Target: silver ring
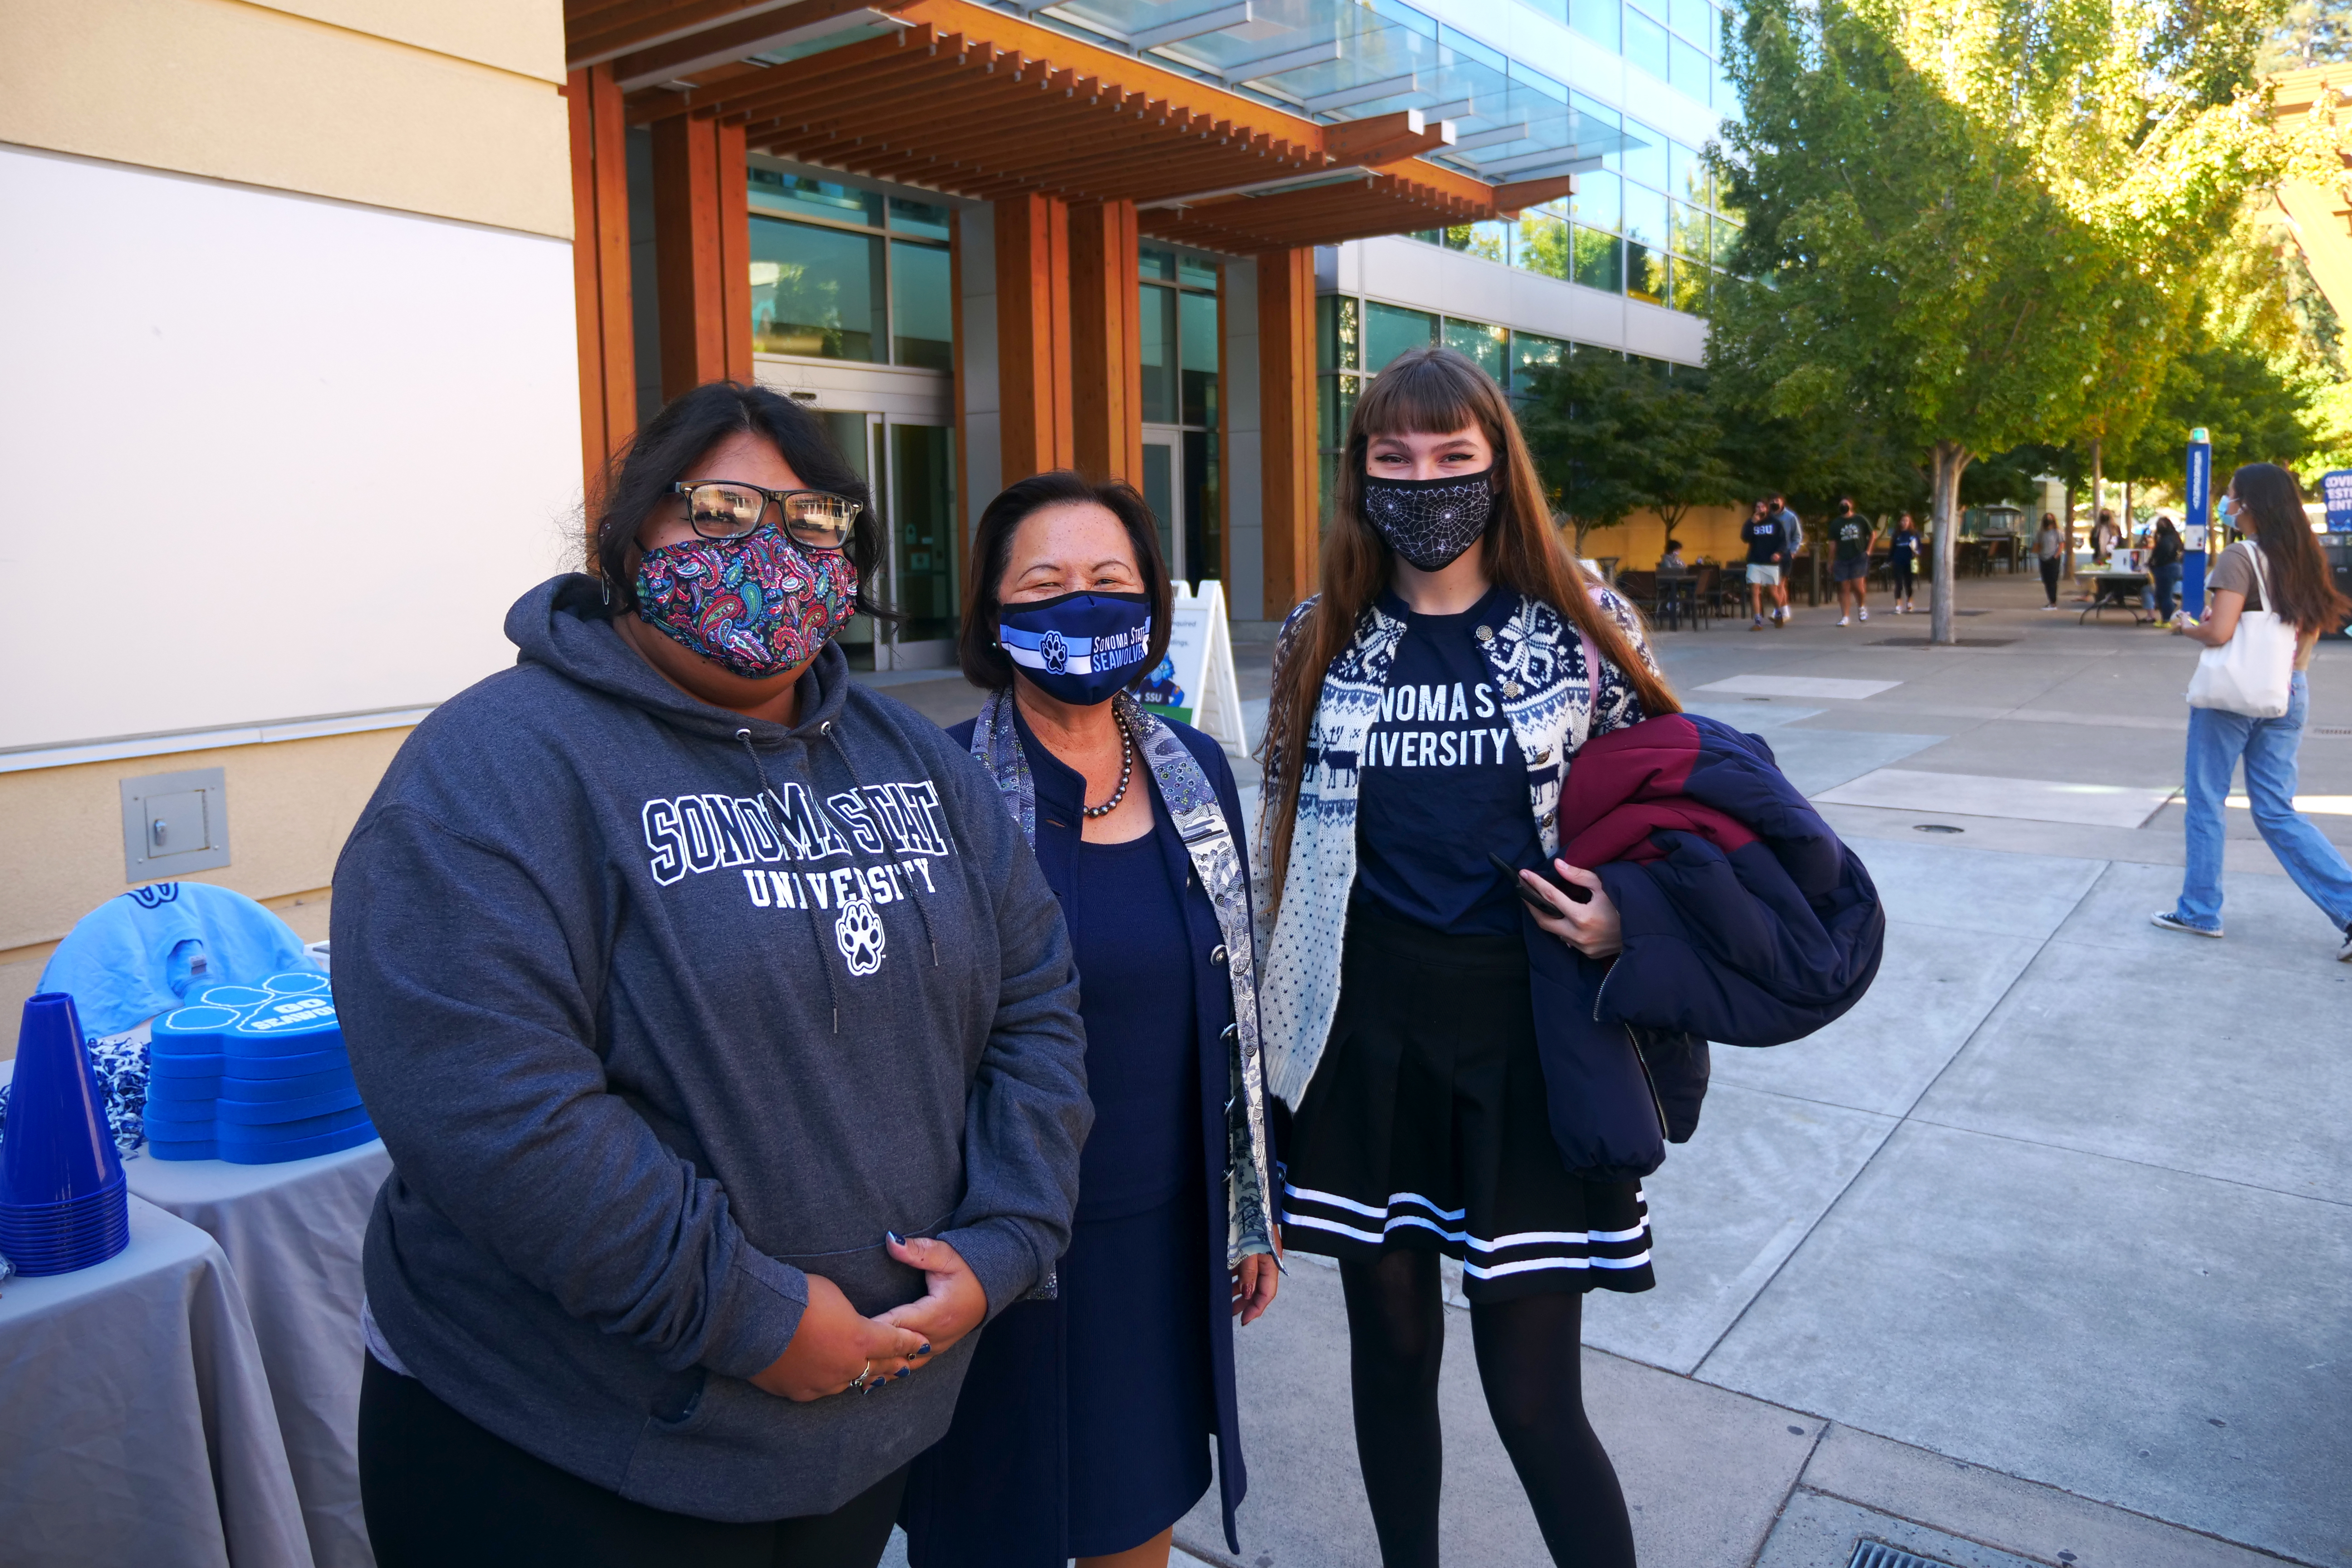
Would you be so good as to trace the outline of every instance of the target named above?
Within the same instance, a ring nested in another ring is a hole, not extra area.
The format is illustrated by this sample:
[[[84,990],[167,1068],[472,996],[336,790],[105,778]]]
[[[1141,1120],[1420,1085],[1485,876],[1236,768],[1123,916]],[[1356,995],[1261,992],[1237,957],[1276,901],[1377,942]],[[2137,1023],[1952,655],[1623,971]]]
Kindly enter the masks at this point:
[[[857,1390],[866,1384],[870,1376],[873,1363],[870,1357],[866,1363],[864,1369],[847,1384],[847,1391]]]

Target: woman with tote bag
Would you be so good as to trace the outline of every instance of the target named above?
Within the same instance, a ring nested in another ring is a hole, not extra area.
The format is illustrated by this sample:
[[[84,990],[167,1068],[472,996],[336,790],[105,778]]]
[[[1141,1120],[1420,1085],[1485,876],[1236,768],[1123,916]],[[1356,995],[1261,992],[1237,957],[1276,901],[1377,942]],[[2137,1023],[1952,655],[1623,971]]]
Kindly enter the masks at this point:
[[[2159,927],[2220,939],[2224,808],[2231,775],[2242,754],[2252,821],[2292,879],[2326,913],[2342,938],[2338,961],[2352,962],[2352,870],[2341,852],[2294,807],[2298,754],[2308,703],[2307,674],[2318,637],[2352,610],[2333,586],[2292,475],[2275,465],[2259,462],[2238,468],[2221,504],[2223,521],[2249,536],[2220,554],[2208,582],[2210,603],[2205,620],[2180,628],[2206,647],[2189,689],[2189,718],[2185,771],[2187,868],[2177,907],[2151,917]]]

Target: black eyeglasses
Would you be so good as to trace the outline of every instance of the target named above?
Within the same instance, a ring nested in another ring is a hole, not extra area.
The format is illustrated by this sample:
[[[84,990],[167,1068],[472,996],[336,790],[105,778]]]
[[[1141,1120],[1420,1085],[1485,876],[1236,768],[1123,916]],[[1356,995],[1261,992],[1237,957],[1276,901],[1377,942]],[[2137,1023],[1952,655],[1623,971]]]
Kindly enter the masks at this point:
[[[838,495],[816,490],[774,490],[738,481],[676,481],[670,491],[686,497],[688,520],[697,535],[709,540],[733,540],[747,536],[758,527],[770,501],[778,506],[786,532],[799,544],[823,551],[836,551],[845,547],[863,504]]]

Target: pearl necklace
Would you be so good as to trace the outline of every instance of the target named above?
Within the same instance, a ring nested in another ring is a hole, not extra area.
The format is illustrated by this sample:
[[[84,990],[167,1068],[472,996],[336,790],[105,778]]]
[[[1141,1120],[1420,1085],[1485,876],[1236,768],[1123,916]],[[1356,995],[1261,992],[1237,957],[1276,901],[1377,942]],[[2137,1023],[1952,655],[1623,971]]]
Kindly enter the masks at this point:
[[[1117,787],[1108,801],[1097,806],[1082,805],[1083,816],[1089,819],[1097,819],[1107,816],[1118,808],[1128,790],[1131,777],[1133,759],[1132,739],[1122,717],[1114,709],[1114,720],[1119,729],[1122,742],[1122,770]]]

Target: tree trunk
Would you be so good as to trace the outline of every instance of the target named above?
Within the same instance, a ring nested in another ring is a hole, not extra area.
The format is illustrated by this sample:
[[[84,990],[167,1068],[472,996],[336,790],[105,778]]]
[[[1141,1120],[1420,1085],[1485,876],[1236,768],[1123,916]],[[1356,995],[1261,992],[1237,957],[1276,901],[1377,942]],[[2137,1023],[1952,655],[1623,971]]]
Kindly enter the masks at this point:
[[[2097,549],[2099,515],[2104,507],[2103,438],[2094,438],[2092,458],[2092,526],[2095,554]]]
[[[1954,621],[1956,595],[1957,543],[1959,526],[1958,489],[1961,475],[1974,456],[1957,441],[1943,440],[1935,444],[1932,458],[1932,514],[1934,519],[1936,563],[1931,588],[1931,642],[1937,646],[1955,645]]]

